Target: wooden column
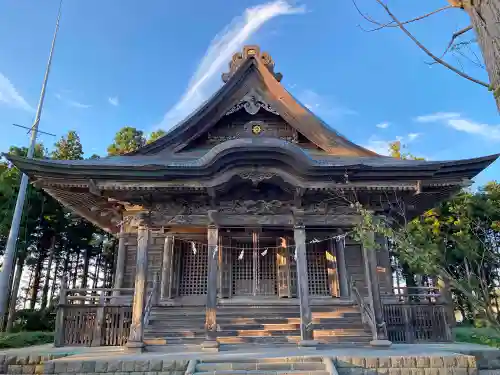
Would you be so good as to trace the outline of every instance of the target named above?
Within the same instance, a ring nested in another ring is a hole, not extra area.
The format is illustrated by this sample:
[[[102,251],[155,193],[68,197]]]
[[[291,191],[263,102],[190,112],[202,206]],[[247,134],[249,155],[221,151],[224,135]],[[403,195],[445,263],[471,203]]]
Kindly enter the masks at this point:
[[[391,344],[387,339],[387,335],[385,323],[384,321],[383,310],[379,287],[379,282],[377,272],[377,264],[376,249],[368,249],[363,245],[363,255],[365,267],[365,274],[370,304],[372,306],[375,319],[375,321],[377,336],[376,340],[372,341],[372,345],[379,346],[386,346]],[[372,241],[375,234],[371,233]]]
[[[68,286],[67,277],[63,276],[60,289],[58,305],[57,306],[57,310],[55,324],[55,328],[54,347],[61,347],[65,344],[64,340],[65,336],[65,312],[67,301],[67,292]]]
[[[174,237],[174,236],[170,233],[166,236],[164,244],[161,274],[160,295],[160,300],[167,299],[171,299],[172,297],[173,266]]]
[[[207,291],[206,314],[205,330],[206,334],[206,340],[203,344],[203,348],[218,348],[217,337],[216,309],[217,303],[218,255],[217,257],[216,249],[218,246],[218,230],[217,226],[210,224],[208,227],[207,240],[208,238],[208,249],[207,266],[208,270],[207,275]]]
[[[115,274],[114,283],[114,289],[118,289],[123,287],[124,272],[126,256],[125,237],[125,231],[124,226],[122,223],[118,237],[119,241],[118,242],[118,252],[117,257]],[[121,291],[114,291],[113,294],[115,296],[119,296]]]
[[[340,297],[346,298],[350,296],[350,291],[345,258],[345,245],[344,240],[336,240],[335,243],[336,255],[338,271],[339,283]]]
[[[296,259],[297,268],[298,294],[300,306],[300,319],[301,317],[300,327],[301,341],[305,342],[313,340],[313,333],[311,321],[312,317],[309,302],[308,277],[307,270],[306,245],[306,233],[304,225],[300,224],[296,224],[294,227],[294,239],[295,243],[297,260]]]
[[[142,350],[144,346],[143,339],[144,332],[143,319],[143,313],[145,306],[147,286],[147,278],[148,258],[147,256],[149,240],[149,230],[147,226],[143,225],[139,225],[137,242],[138,241],[136,261],[136,271],[134,289],[134,296],[132,310],[132,322],[131,322],[129,339],[127,343],[127,348]]]

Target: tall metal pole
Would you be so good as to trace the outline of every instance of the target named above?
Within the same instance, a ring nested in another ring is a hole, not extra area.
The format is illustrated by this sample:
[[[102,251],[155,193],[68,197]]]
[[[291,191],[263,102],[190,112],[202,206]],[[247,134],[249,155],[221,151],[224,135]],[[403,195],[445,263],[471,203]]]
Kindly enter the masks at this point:
[[[20,184],[19,191],[16,203],[10,230],[5,250],[2,269],[0,273],[0,317],[4,318],[7,308],[7,302],[10,292],[10,278],[15,262],[17,242],[24,206],[26,192],[29,180],[27,175],[23,173]],[[59,28],[59,23],[61,15],[62,0],[60,1],[55,30],[51,46],[49,57],[43,82],[39,101],[34,122],[31,131],[31,135],[27,158],[32,158],[35,150],[38,127],[43,107],[46,88],[51,66],[56,39]],[[14,295],[12,298],[16,298]]]

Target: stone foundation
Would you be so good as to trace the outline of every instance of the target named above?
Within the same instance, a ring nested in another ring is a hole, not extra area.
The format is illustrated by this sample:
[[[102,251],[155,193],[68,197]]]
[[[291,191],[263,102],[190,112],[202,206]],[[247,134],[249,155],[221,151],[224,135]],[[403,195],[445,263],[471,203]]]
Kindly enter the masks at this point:
[[[0,375],[33,375],[37,374],[70,375],[107,375],[111,374],[116,375],[184,375],[187,367],[188,361],[139,360],[87,360],[77,359],[71,360],[62,358],[68,355],[59,355],[57,356],[31,356],[27,357],[17,356],[6,356],[0,357]]]
[[[405,356],[373,357],[338,357],[334,359],[334,363],[339,375],[376,375],[380,374],[401,375],[474,375],[478,373],[475,356],[458,355],[440,356]]]

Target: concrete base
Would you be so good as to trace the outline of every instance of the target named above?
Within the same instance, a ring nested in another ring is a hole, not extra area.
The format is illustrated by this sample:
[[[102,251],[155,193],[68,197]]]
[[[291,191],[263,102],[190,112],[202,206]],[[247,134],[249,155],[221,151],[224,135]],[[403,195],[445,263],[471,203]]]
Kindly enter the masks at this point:
[[[201,347],[202,351],[207,352],[219,352],[220,344],[216,341],[204,341],[201,345]]]
[[[371,347],[378,348],[388,348],[392,346],[392,342],[388,340],[373,340],[369,343]]]
[[[302,340],[298,342],[298,346],[299,348],[316,349],[319,344],[319,342],[315,340]]]
[[[144,342],[140,342],[129,341],[126,345],[127,352],[134,353],[140,353],[144,352],[145,346]]]

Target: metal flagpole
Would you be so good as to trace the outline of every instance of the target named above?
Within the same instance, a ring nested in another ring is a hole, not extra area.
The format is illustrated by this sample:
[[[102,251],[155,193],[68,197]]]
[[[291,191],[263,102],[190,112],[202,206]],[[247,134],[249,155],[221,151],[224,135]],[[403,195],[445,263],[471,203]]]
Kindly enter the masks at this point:
[[[2,269],[0,273],[0,317],[3,318],[7,310],[7,302],[10,292],[10,278],[15,262],[17,241],[24,207],[25,197],[28,184],[28,176],[23,173],[20,184],[19,191],[14,212],[10,230],[5,250]],[[47,82],[50,71],[56,39],[59,28],[59,23],[61,15],[62,4],[62,0],[60,1],[55,30],[51,46],[49,57],[43,82],[39,101],[34,122],[31,131],[31,135],[27,158],[32,158],[34,153],[39,124],[43,106]]]

